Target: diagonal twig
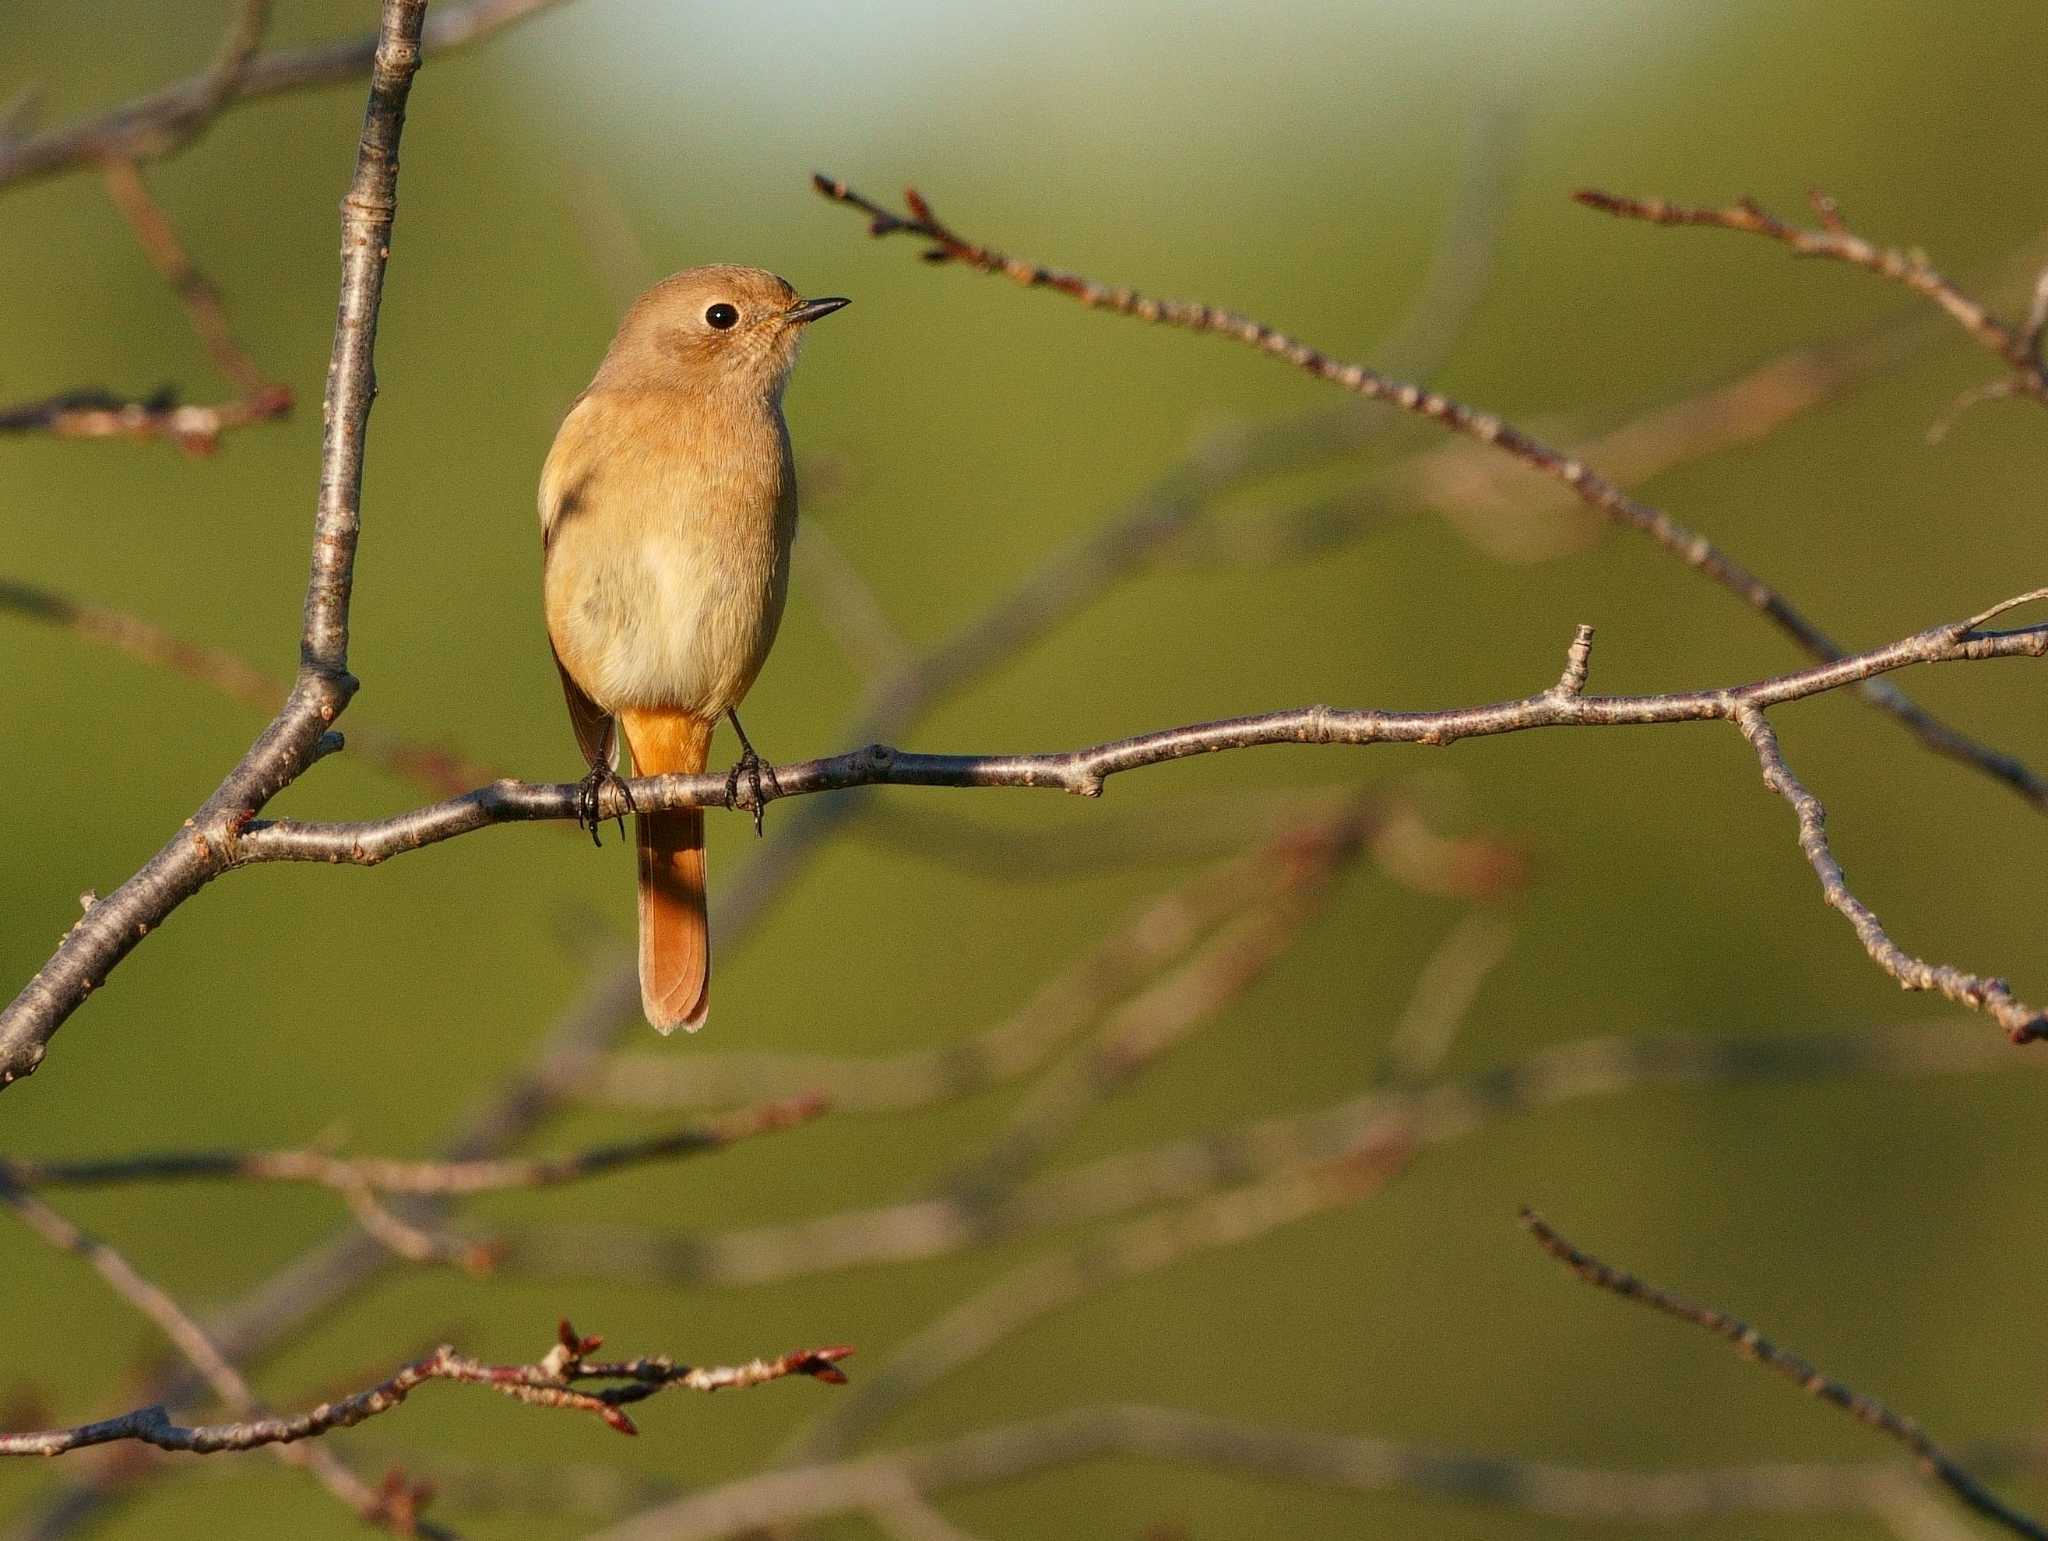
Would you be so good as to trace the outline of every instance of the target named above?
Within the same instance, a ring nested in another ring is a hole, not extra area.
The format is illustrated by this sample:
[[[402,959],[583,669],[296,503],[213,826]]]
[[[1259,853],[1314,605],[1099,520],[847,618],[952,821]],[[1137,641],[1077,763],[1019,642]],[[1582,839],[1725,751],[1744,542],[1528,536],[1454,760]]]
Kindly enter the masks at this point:
[[[1935,303],[1980,345],[2001,359],[2013,373],[1996,394],[2024,395],[2048,406],[2048,371],[2041,354],[2042,315],[2048,315],[2048,271],[2043,271],[2028,318],[2018,326],[2000,319],[1938,271],[1921,251],[1882,247],[1854,233],[1844,221],[1833,199],[1815,189],[1808,197],[1823,228],[1809,229],[1789,224],[1747,197],[1725,208],[1688,207],[1657,199],[1641,200],[1590,189],[1573,194],[1579,204],[1618,217],[1659,225],[1703,226],[1759,235],[1782,244],[1796,255],[1820,257],[1853,265],[1899,284]]]
[[[1793,1381],[1810,1394],[1839,1408],[1907,1448],[1923,1471],[1945,1485],[1969,1508],[2030,1541],[2048,1541],[2048,1529],[2001,1501],[1935,1443],[1918,1424],[1823,1373],[1804,1360],[1772,1343],[1753,1327],[1721,1311],[1676,1297],[1575,1247],[1532,1210],[1524,1208],[1520,1220],[1541,1249],[1591,1285],[1701,1327],[1731,1343],[1745,1357]]]
[[[1762,711],[1748,705],[1738,709],[1735,722],[1757,756],[1766,786],[1784,798],[1796,813],[1801,849],[1819,877],[1826,901],[1848,919],[1871,959],[1906,990],[1934,992],[1994,1018],[2017,1044],[2048,1035],[2048,1017],[2015,997],[2004,980],[1971,974],[1946,965],[1934,965],[1905,952],[1891,938],[1872,911],[1847,887],[1846,875],[1833,854],[1826,832],[1826,811],[1818,799],[1794,776]]]

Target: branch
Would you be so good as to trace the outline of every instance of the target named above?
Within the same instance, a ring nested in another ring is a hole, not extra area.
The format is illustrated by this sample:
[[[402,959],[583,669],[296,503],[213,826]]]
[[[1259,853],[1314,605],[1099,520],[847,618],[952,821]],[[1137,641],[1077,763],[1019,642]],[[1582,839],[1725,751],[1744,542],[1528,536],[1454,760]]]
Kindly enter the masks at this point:
[[[257,1418],[233,1423],[187,1427],[173,1423],[163,1406],[144,1407],[120,1416],[82,1426],[0,1435],[0,1455],[52,1456],[94,1445],[132,1439],[168,1451],[208,1454],[290,1444],[354,1426],[397,1407],[419,1386],[434,1379],[477,1384],[529,1405],[589,1412],[623,1435],[639,1432],[622,1408],[673,1388],[704,1392],[755,1386],[794,1375],[842,1385],[847,1377],[835,1366],[853,1351],[844,1345],[801,1351],[731,1367],[682,1366],[664,1355],[610,1363],[586,1358],[603,1343],[601,1336],[580,1337],[564,1319],[557,1345],[538,1361],[520,1365],[493,1365],[462,1355],[445,1344],[376,1385],[294,1416]],[[580,1389],[585,1381],[619,1381],[596,1390]]]
[[[1404,803],[1354,794],[1339,804],[1330,803],[1135,909],[1005,1018],[979,1030],[950,1033],[937,1045],[879,1057],[732,1050],[681,1059],[623,1050],[579,1066],[569,1092],[607,1107],[675,1111],[787,1095],[798,1087],[818,1086],[838,1112],[899,1113],[949,1104],[1015,1080],[1040,1066],[1077,1034],[1178,967],[1199,973],[1215,939],[1235,927],[1267,921],[1361,838],[1388,875],[1417,889],[1451,890],[1466,898],[1494,895],[1518,876],[1515,853],[1498,840],[1447,840],[1430,833]]]
[[[1593,1098],[1663,1088],[1785,1087],[1850,1076],[1922,1077],[2043,1066],[2040,1058],[2015,1056],[1991,1038],[1957,1035],[1951,1023],[1775,1038],[1597,1037],[1570,1042],[1425,1087],[1391,1086],[1304,1113],[1270,1117],[1096,1160],[1036,1178],[1003,1192],[921,1198],[729,1232],[667,1234],[622,1227],[578,1225],[527,1231],[509,1240],[504,1266],[551,1278],[632,1278],[668,1287],[741,1288],[859,1267],[927,1261],[1219,1192],[1223,1189],[1402,1140],[1424,1149],[1467,1139],[1499,1121]]]
[[[1757,744],[1750,726],[1764,709],[1831,691],[1913,664],[2048,654],[2048,623],[1997,633],[1979,628],[2008,609],[2048,596],[2046,589],[2011,599],[1969,620],[1940,625],[1871,652],[1737,687],[1649,696],[1596,696],[1582,693],[1591,637],[1584,629],[1575,637],[1558,684],[1529,697],[1470,708],[1410,713],[1314,707],[1164,730],[1069,752],[1000,756],[918,755],[883,746],[779,768],[768,799],[875,785],[1050,788],[1097,796],[1111,775],[1202,754],[1277,744],[1450,744],[1458,740],[1540,728],[1635,725],[1721,720],[1735,723]],[[580,792],[575,785],[501,781],[457,798],[371,822],[252,821],[215,858],[217,869],[290,859],[368,865],[497,823],[578,817]],[[1912,960],[1886,942],[1871,955],[1907,989],[1933,989],[1994,1017],[2017,1043],[2048,1033],[2048,1017],[2010,995],[2001,983]],[[646,777],[630,781],[631,803],[614,787],[602,795],[603,815],[727,803],[726,778],[710,775]]]
[[[1578,1467],[1371,1438],[1308,1432],[1173,1408],[1112,1405],[1078,1408],[872,1456],[759,1474],[674,1499],[608,1528],[592,1541],[719,1541],[873,1508],[907,1491],[924,1494],[1012,1482],[1047,1470],[1115,1457],[1138,1458],[1347,1492],[1404,1494],[1502,1508],[1587,1524],[1651,1524],[1668,1527],[1722,1515],[1851,1513],[1875,1510],[1889,1498],[1897,1474],[1894,1467],[1811,1464],[1639,1471]],[[2030,1450],[2009,1464],[2038,1472],[2041,1457]]]
[[[272,676],[233,652],[181,638],[134,614],[85,603],[33,582],[0,577],[0,611],[71,632],[140,661],[200,683],[239,703],[268,711],[290,693],[290,683]],[[452,749],[358,723],[350,728],[346,746],[352,755],[395,777],[445,795],[457,794],[495,776],[495,770]]]
[[[2001,389],[1982,394],[2024,395],[2048,406],[2048,373],[2041,354],[2042,315],[2048,315],[2048,271],[2044,271],[2027,322],[2017,326],[2004,322],[1963,292],[1928,262],[1925,253],[1878,246],[1848,229],[1833,198],[1814,189],[1808,197],[1823,229],[1804,229],[1789,225],[1747,197],[1722,209],[1677,206],[1659,199],[1639,200],[1594,190],[1583,190],[1572,195],[1581,205],[1619,217],[1661,225],[1706,226],[1759,235],[1784,245],[1796,255],[1827,258],[1859,267],[1899,284],[1934,302],[1980,345],[2004,361],[2013,372]]]
[[[238,398],[222,405],[179,405],[169,388],[148,399],[131,401],[101,390],[72,391],[21,406],[0,409],[0,431],[44,430],[66,437],[122,437],[163,439],[191,454],[211,454],[227,430],[287,416],[294,402],[290,387],[270,379],[234,338],[219,291],[193,262],[132,161],[114,160],[104,166],[108,195],[131,228],[149,261],[176,295],[193,330],[221,372],[238,388]]]
[[[1284,360],[1312,376],[1372,400],[1386,402],[1502,452],[1564,485],[1584,503],[1615,523],[1637,531],[1764,614],[1811,657],[1833,662],[1845,657],[1841,648],[1780,593],[1667,513],[1631,497],[1576,457],[1551,448],[1496,416],[1475,410],[1432,390],[1388,377],[1360,364],[1341,361],[1251,318],[1196,302],[1163,300],[1007,256],[962,236],[940,221],[916,189],[906,189],[907,216],[892,212],[823,174],[814,174],[813,184],[822,195],[868,214],[870,235],[910,234],[932,243],[922,255],[929,263],[961,263],[1029,287],[1054,289],[1089,307],[1164,325],[1227,337]],[[1867,681],[1860,693],[1910,728],[1930,749],[1968,764],[2009,786],[2038,808],[2048,811],[2048,783],[2018,760],[1978,744],[1930,715],[1887,682]]]
[[[143,161],[161,158],[187,145],[224,110],[281,93],[354,79],[371,70],[379,43],[378,32],[308,47],[256,53],[269,0],[240,0],[239,12],[213,64],[201,74],[77,123],[22,139],[0,134],[0,187],[113,160]],[[547,8],[561,0],[472,0],[436,10],[420,41],[435,57],[484,39]]]
[[[1793,775],[1784,759],[1775,734],[1760,711],[1747,707],[1738,712],[1736,722],[1758,757],[1766,786],[1786,799],[1797,816],[1801,848],[1820,879],[1826,901],[1848,919],[1872,960],[1906,990],[1937,992],[1947,998],[1992,1016],[2018,1044],[2048,1034],[2048,1018],[2014,997],[2003,980],[1967,974],[1948,966],[1934,966],[1903,951],[1888,935],[1873,912],[1848,889],[1844,871],[1834,857],[1825,832],[1826,813],[1818,799]]]
[[[61,438],[162,440],[193,454],[211,453],[225,432],[285,415],[291,404],[289,389],[279,386],[275,395],[214,405],[181,404],[169,386],[143,398],[129,398],[96,387],[73,390],[0,408],[0,433],[45,432]]]
[[[1675,1297],[1576,1248],[1537,1215],[1525,1207],[1520,1219],[1540,1247],[1589,1284],[1701,1327],[1732,1343],[1743,1356],[1793,1381],[1810,1394],[1837,1407],[1908,1448],[1921,1470],[1947,1486],[1965,1505],[2013,1533],[2037,1541],[2048,1541],[2048,1529],[2006,1505],[1943,1451],[1916,1423],[1825,1375],[1799,1357],[1775,1346],[1749,1325],[1719,1311]]]
[[[806,1463],[845,1454],[863,1437],[937,1382],[1026,1328],[1104,1289],[1161,1270],[1195,1254],[1234,1247],[1310,1217],[1349,1207],[1377,1194],[1404,1169],[1414,1147],[1397,1135],[1348,1150],[1334,1160],[1304,1164],[1195,1201],[1178,1210],[1142,1217],[1067,1249],[1009,1269],[910,1337],[851,1393],[793,1443],[789,1458]]]
[[[342,279],[334,345],[327,380],[319,491],[299,674],[290,695],[272,722],[186,825],[135,874],[75,924],[51,959],[0,1016],[0,1088],[34,1071],[56,1030],[149,930],[220,871],[219,858],[243,825],[332,746],[326,731],[345,708],[356,683],[346,670],[347,614],[357,535],[364,442],[373,390],[372,353],[395,207],[399,144],[407,95],[417,65],[425,0],[385,0],[355,173],[342,205]]]
[[[262,1414],[262,1406],[244,1377],[207,1331],[162,1288],[141,1274],[122,1254],[34,1197],[0,1180],[0,1204],[49,1245],[86,1261],[111,1289],[153,1323],[204,1384],[225,1405],[240,1414]],[[392,1502],[397,1495],[372,1489],[326,1450],[280,1450],[276,1453],[288,1464],[303,1467],[331,1493],[370,1523],[390,1525],[397,1514]],[[161,1406],[81,1429],[0,1435],[0,1454],[55,1454],[78,1445],[143,1435],[100,1432],[133,1419],[162,1422],[166,1416]],[[406,1515],[405,1533],[445,1538],[439,1527],[413,1523],[416,1497]]]
[[[1116,774],[1204,754],[1279,744],[1354,745],[1413,743],[1442,747],[1462,739],[1554,727],[1629,726],[1738,719],[1744,708],[1762,709],[1809,698],[1919,664],[2048,655],[2048,623],[2002,632],[1977,632],[1974,620],[1941,624],[1869,652],[1743,685],[1655,695],[1607,696],[1575,694],[1554,687],[1531,696],[1467,708],[1406,712],[1315,706],[1171,728],[1069,751],[1002,755],[917,754],[877,743],[849,753],[776,767],[779,786],[762,788],[763,801],[874,786],[1052,789],[1094,798]],[[439,803],[373,821],[253,821],[237,832],[218,869],[274,861],[308,861],[369,865],[495,824],[576,818],[579,792],[574,783],[537,783],[506,779]],[[707,773],[629,779],[601,795],[600,815],[728,805],[726,776]],[[2006,602],[2011,605],[2048,597],[2045,589]]]
[[[586,1180],[626,1168],[721,1150],[745,1138],[792,1129],[827,1112],[827,1099],[814,1095],[787,1099],[642,1139],[594,1146],[578,1152],[538,1157],[427,1161],[341,1157],[317,1150],[167,1152],[77,1161],[0,1160],[0,1183],[17,1187],[98,1187],[143,1182],[231,1179],[319,1185],[339,1190],[360,1189],[389,1194],[456,1196],[553,1186]]]

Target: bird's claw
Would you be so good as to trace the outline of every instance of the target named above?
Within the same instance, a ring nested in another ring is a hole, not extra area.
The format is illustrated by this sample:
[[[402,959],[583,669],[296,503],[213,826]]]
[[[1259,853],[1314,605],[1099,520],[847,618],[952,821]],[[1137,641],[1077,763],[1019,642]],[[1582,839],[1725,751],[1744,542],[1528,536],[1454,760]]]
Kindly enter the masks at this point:
[[[729,810],[744,807],[752,811],[757,839],[763,834],[765,804],[768,799],[764,792],[764,780],[775,796],[780,797],[783,793],[773,766],[747,746],[728,774],[725,803]],[[748,796],[742,801],[739,789],[742,777],[747,779],[749,786]]]
[[[603,792],[609,786],[616,786],[627,811],[637,811],[630,786],[610,765],[602,763],[594,766],[578,785],[578,823],[591,834],[594,845],[601,847],[599,831],[603,818],[600,809]],[[624,832],[623,812],[617,815],[621,838]]]

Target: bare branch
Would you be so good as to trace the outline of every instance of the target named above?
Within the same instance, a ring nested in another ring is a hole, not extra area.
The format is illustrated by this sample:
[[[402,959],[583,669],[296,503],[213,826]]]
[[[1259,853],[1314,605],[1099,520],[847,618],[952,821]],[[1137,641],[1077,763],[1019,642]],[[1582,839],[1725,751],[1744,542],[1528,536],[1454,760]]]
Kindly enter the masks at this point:
[[[1589,1099],[1651,1089],[1783,1086],[1850,1076],[1916,1077],[2044,1067],[2039,1057],[2011,1055],[2001,1042],[1938,1024],[1823,1035],[1725,1038],[1618,1036],[1574,1041],[1423,1088],[1392,1084],[1331,1106],[1201,1134],[1059,1170],[999,1192],[931,1197],[721,1233],[650,1234],[641,1228],[574,1226],[527,1231],[509,1240],[504,1265],[548,1277],[627,1277],[689,1288],[740,1288],[858,1267],[922,1261],[1022,1239],[1045,1231],[1185,1201],[1396,1140],[1428,1148],[1468,1138],[1500,1120]]]
[[[1577,1467],[1363,1437],[1314,1433],[1170,1408],[1112,1405],[1080,1408],[872,1456],[770,1472],[686,1494],[608,1528],[592,1541],[719,1541],[870,1509],[907,1490],[925,1494],[1011,1482],[1044,1471],[1112,1457],[1147,1459],[1340,1491],[1401,1494],[1497,1507],[1576,1522],[1674,1527],[1716,1516],[1873,1512],[1889,1499],[1898,1475],[1894,1466],[1799,1464],[1637,1471]],[[2030,1451],[2011,1465],[2038,1472],[2040,1455]]]
[[[1370,811],[1363,799],[1353,801],[1351,818],[1333,820],[1294,839],[1274,843],[1266,860],[1279,871],[1273,899],[1224,925],[1184,963],[1112,1012],[1095,1041],[1049,1073],[1021,1100],[981,1152],[952,1166],[935,1186],[970,1202],[1008,1189],[1055,1148],[1095,1107],[1115,1096],[1254,986],[1287,951],[1329,900],[1334,882],[1362,850]]]
[[[2005,362],[2013,372],[2006,394],[2021,394],[2048,405],[2048,368],[2044,368],[2033,314],[2018,328],[2000,320],[1934,268],[1923,253],[1881,247],[1851,232],[1831,199],[1817,191],[1809,196],[1824,228],[1812,231],[1787,224],[1748,198],[1721,209],[1679,206],[1660,199],[1640,200],[1584,189],[1573,196],[1581,205],[1624,218],[1660,225],[1706,226],[1759,235],[1784,245],[1796,255],[1824,257],[1859,267],[1899,284],[1934,302],[1977,342]]]
[[[2011,607],[2048,596],[2044,589],[2011,599],[1974,620],[1944,624],[1865,654],[1736,687],[1652,696],[1597,696],[1568,692],[1573,665],[1559,684],[1529,697],[1472,708],[1406,713],[1315,707],[1164,730],[1069,752],[1003,756],[917,755],[878,745],[849,754],[779,768],[770,798],[874,785],[1055,788],[1093,797],[1114,774],[1197,755],[1264,745],[1416,743],[1441,746],[1464,738],[1549,727],[1613,726],[1721,720],[1742,724],[1759,712],[1920,663],[2048,654],[2048,623],[2010,631],[1980,632],[1978,623]],[[368,865],[497,823],[578,817],[578,787],[502,781],[463,796],[374,822],[250,822],[217,857],[218,870],[276,859]],[[2048,1031],[2040,1013],[1990,982],[1941,970],[1922,973],[1891,970],[1905,988],[1934,988],[1995,1017],[2019,1043]],[[648,810],[725,804],[726,778],[708,775],[641,778],[630,783],[632,806]],[[627,809],[617,789],[606,789],[605,816]]]
[[[777,767],[778,788],[764,788],[765,800],[882,785],[963,788],[1037,788],[1097,797],[1113,775],[1201,754],[1280,744],[1353,745],[1412,743],[1442,746],[1467,738],[1552,727],[1645,725],[1734,719],[1743,706],[1760,709],[1809,698],[1917,664],[2048,655],[2048,622],[2010,632],[1976,633],[1965,623],[1945,623],[1863,654],[1745,685],[1647,696],[1562,695],[1555,690],[1476,707],[1417,712],[1309,707],[1167,729],[1066,752],[976,756],[913,753],[878,744],[846,754]],[[280,860],[372,864],[497,823],[575,818],[577,786],[502,780],[466,795],[377,821],[254,821],[242,828],[220,868]],[[636,778],[625,782],[633,802],[611,787],[600,798],[601,815],[726,805],[726,777],[708,774]]]
[[[791,1447],[790,1459],[806,1463],[841,1455],[921,1392],[1025,1328],[1107,1287],[1159,1270],[1201,1252],[1237,1246],[1286,1225],[1359,1202],[1379,1192],[1405,1165],[1413,1147],[1397,1136],[1344,1153],[1339,1159],[1290,1168],[1245,1186],[1199,1199],[1182,1209],[1142,1218],[1066,1251],[1019,1265],[915,1334]]]
[[[624,1051],[584,1064],[567,1091],[609,1106],[642,1110],[694,1109],[787,1094],[799,1087],[819,1087],[837,1112],[896,1113],[950,1103],[1007,1083],[1037,1068],[1077,1032],[1232,928],[1281,910],[1362,839],[1387,873],[1414,886],[1452,887],[1465,896],[1495,892],[1512,859],[1497,840],[1442,841],[1420,852],[1410,810],[1396,799],[1365,800],[1356,792],[1293,819],[1252,848],[1142,905],[1000,1022],[931,1047],[887,1056],[859,1057],[735,1050],[690,1058]]]
[[[1053,289],[1087,306],[1161,325],[1224,336],[1276,357],[1321,380],[1370,399],[1388,403],[1507,454],[1567,487],[1587,505],[1619,525],[1636,530],[1760,611],[1812,657],[1836,662],[1845,656],[1840,646],[1774,589],[1696,532],[1627,494],[1578,458],[1553,449],[1494,415],[1474,410],[1433,390],[1387,377],[1361,364],[1344,362],[1251,318],[1202,303],[1159,299],[1018,259],[966,239],[938,220],[929,203],[913,188],[905,191],[907,215],[896,214],[821,173],[812,182],[822,195],[868,214],[870,235],[909,234],[931,242],[923,255],[930,263],[961,263],[1029,287]],[[2038,808],[2048,811],[2048,783],[2019,761],[1972,741],[1924,711],[1887,681],[1866,680],[1859,692],[1910,728],[1930,749],[1969,764],[2009,786]]]
[[[452,1196],[544,1187],[584,1181],[627,1168],[715,1152],[746,1138],[794,1128],[826,1112],[827,1099],[813,1095],[779,1101],[646,1138],[593,1146],[577,1152],[537,1157],[424,1161],[339,1156],[317,1149],[170,1152],[74,1161],[0,1159],[0,1184],[16,1187],[95,1187],[150,1182],[227,1179],[325,1186],[343,1192]]]
[[[203,73],[89,119],[24,139],[0,135],[0,187],[80,167],[116,160],[143,161],[160,158],[186,146],[227,108],[276,94],[354,79],[371,70],[379,39],[376,32],[333,43],[257,53],[269,0],[237,0],[237,16],[212,65]],[[424,30],[423,45],[436,56],[479,41],[561,0],[471,0],[437,9]]]
[[[1789,1379],[1810,1394],[1841,1409],[1909,1449],[1921,1470],[1947,1486],[1965,1505],[2014,1534],[2040,1541],[2048,1541],[2048,1529],[2005,1504],[1947,1455],[1916,1423],[1825,1375],[1799,1357],[1774,1345],[1748,1324],[1715,1309],[1686,1301],[1611,1266],[1572,1245],[1534,1212],[1525,1208],[1520,1215],[1524,1226],[1543,1250],[1589,1284],[1698,1326],[1730,1342],[1745,1357]]]
[[[238,1414],[261,1414],[262,1407],[250,1386],[213,1339],[165,1290],[141,1274],[118,1250],[86,1232],[33,1195],[19,1190],[0,1176],[0,1203],[49,1245],[86,1261],[113,1290],[153,1323],[211,1392]],[[140,1432],[107,1433],[114,1425],[167,1426],[165,1411],[159,1406],[79,1429],[49,1430],[18,1434],[0,1433],[0,1455],[54,1455],[68,1448],[119,1438],[148,1438]],[[277,1451],[287,1463],[303,1467],[331,1493],[364,1518],[378,1524],[388,1518],[382,1496],[326,1451]],[[416,1533],[432,1537],[446,1534],[435,1527],[419,1525]]]
[[[1833,854],[1825,832],[1826,812],[1816,797],[1793,775],[1762,712],[1751,706],[1739,709],[1735,721],[1757,755],[1766,785],[1788,801],[1797,816],[1801,848],[1820,879],[1827,902],[1849,920],[1872,960],[1906,990],[1930,990],[1993,1017],[2017,1044],[2048,1034],[2048,1017],[2015,998],[2003,980],[1968,974],[1948,966],[1937,966],[1906,953],[1893,942],[1872,911],[1848,890],[1845,874]]]
[[[221,405],[179,405],[169,388],[148,399],[129,401],[104,390],[71,391],[20,406],[0,408],[0,431],[44,430],[62,437],[163,438],[190,454],[211,454],[226,430],[284,417],[294,404],[291,388],[268,377],[234,339],[219,292],[192,261],[132,160],[111,160],[103,169],[110,198],[129,224],[149,261],[175,293],[196,335],[239,394],[235,400]]]
[[[287,700],[268,727],[185,826],[137,872],[75,924],[51,959],[0,1014],[0,1088],[34,1071],[59,1026],[154,925],[219,872],[219,857],[247,821],[325,752],[324,737],[353,694],[355,682],[346,669],[347,613],[357,536],[364,441],[374,388],[371,361],[395,207],[399,143],[407,95],[418,63],[424,0],[386,0],[354,176],[342,204],[342,277],[334,346],[328,374],[320,483],[299,675]]]
[[[38,584],[0,577],[0,611],[69,631],[138,660],[200,683],[241,704],[271,710],[290,693],[290,683],[265,673],[239,655],[220,648],[183,639],[136,615],[78,601]],[[455,794],[495,777],[496,771],[451,749],[362,724],[353,724],[345,744],[351,754],[393,776],[442,794]]]
[[[173,1424],[163,1406],[144,1407],[122,1416],[72,1428],[0,1435],[0,1455],[56,1455],[98,1444],[131,1439],[166,1450],[205,1454],[291,1444],[355,1425],[396,1408],[419,1386],[435,1379],[475,1384],[529,1405],[589,1412],[623,1435],[639,1432],[623,1407],[673,1388],[703,1392],[750,1387],[796,1375],[842,1385],[847,1377],[835,1366],[853,1351],[843,1345],[801,1351],[729,1367],[681,1365],[664,1355],[608,1363],[587,1358],[602,1343],[600,1336],[579,1337],[565,1319],[558,1344],[537,1362],[496,1366],[462,1355],[446,1344],[374,1386],[294,1416],[254,1418],[233,1423],[190,1427]],[[590,1380],[619,1382],[593,1390],[581,1386]]]

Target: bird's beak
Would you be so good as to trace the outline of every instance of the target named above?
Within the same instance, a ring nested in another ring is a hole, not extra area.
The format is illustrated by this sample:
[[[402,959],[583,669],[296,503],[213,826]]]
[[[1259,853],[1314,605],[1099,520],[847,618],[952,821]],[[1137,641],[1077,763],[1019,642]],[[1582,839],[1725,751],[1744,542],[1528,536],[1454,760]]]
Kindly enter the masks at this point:
[[[830,314],[850,304],[850,299],[843,297],[824,297],[800,301],[785,311],[785,319],[792,324],[806,324]]]

